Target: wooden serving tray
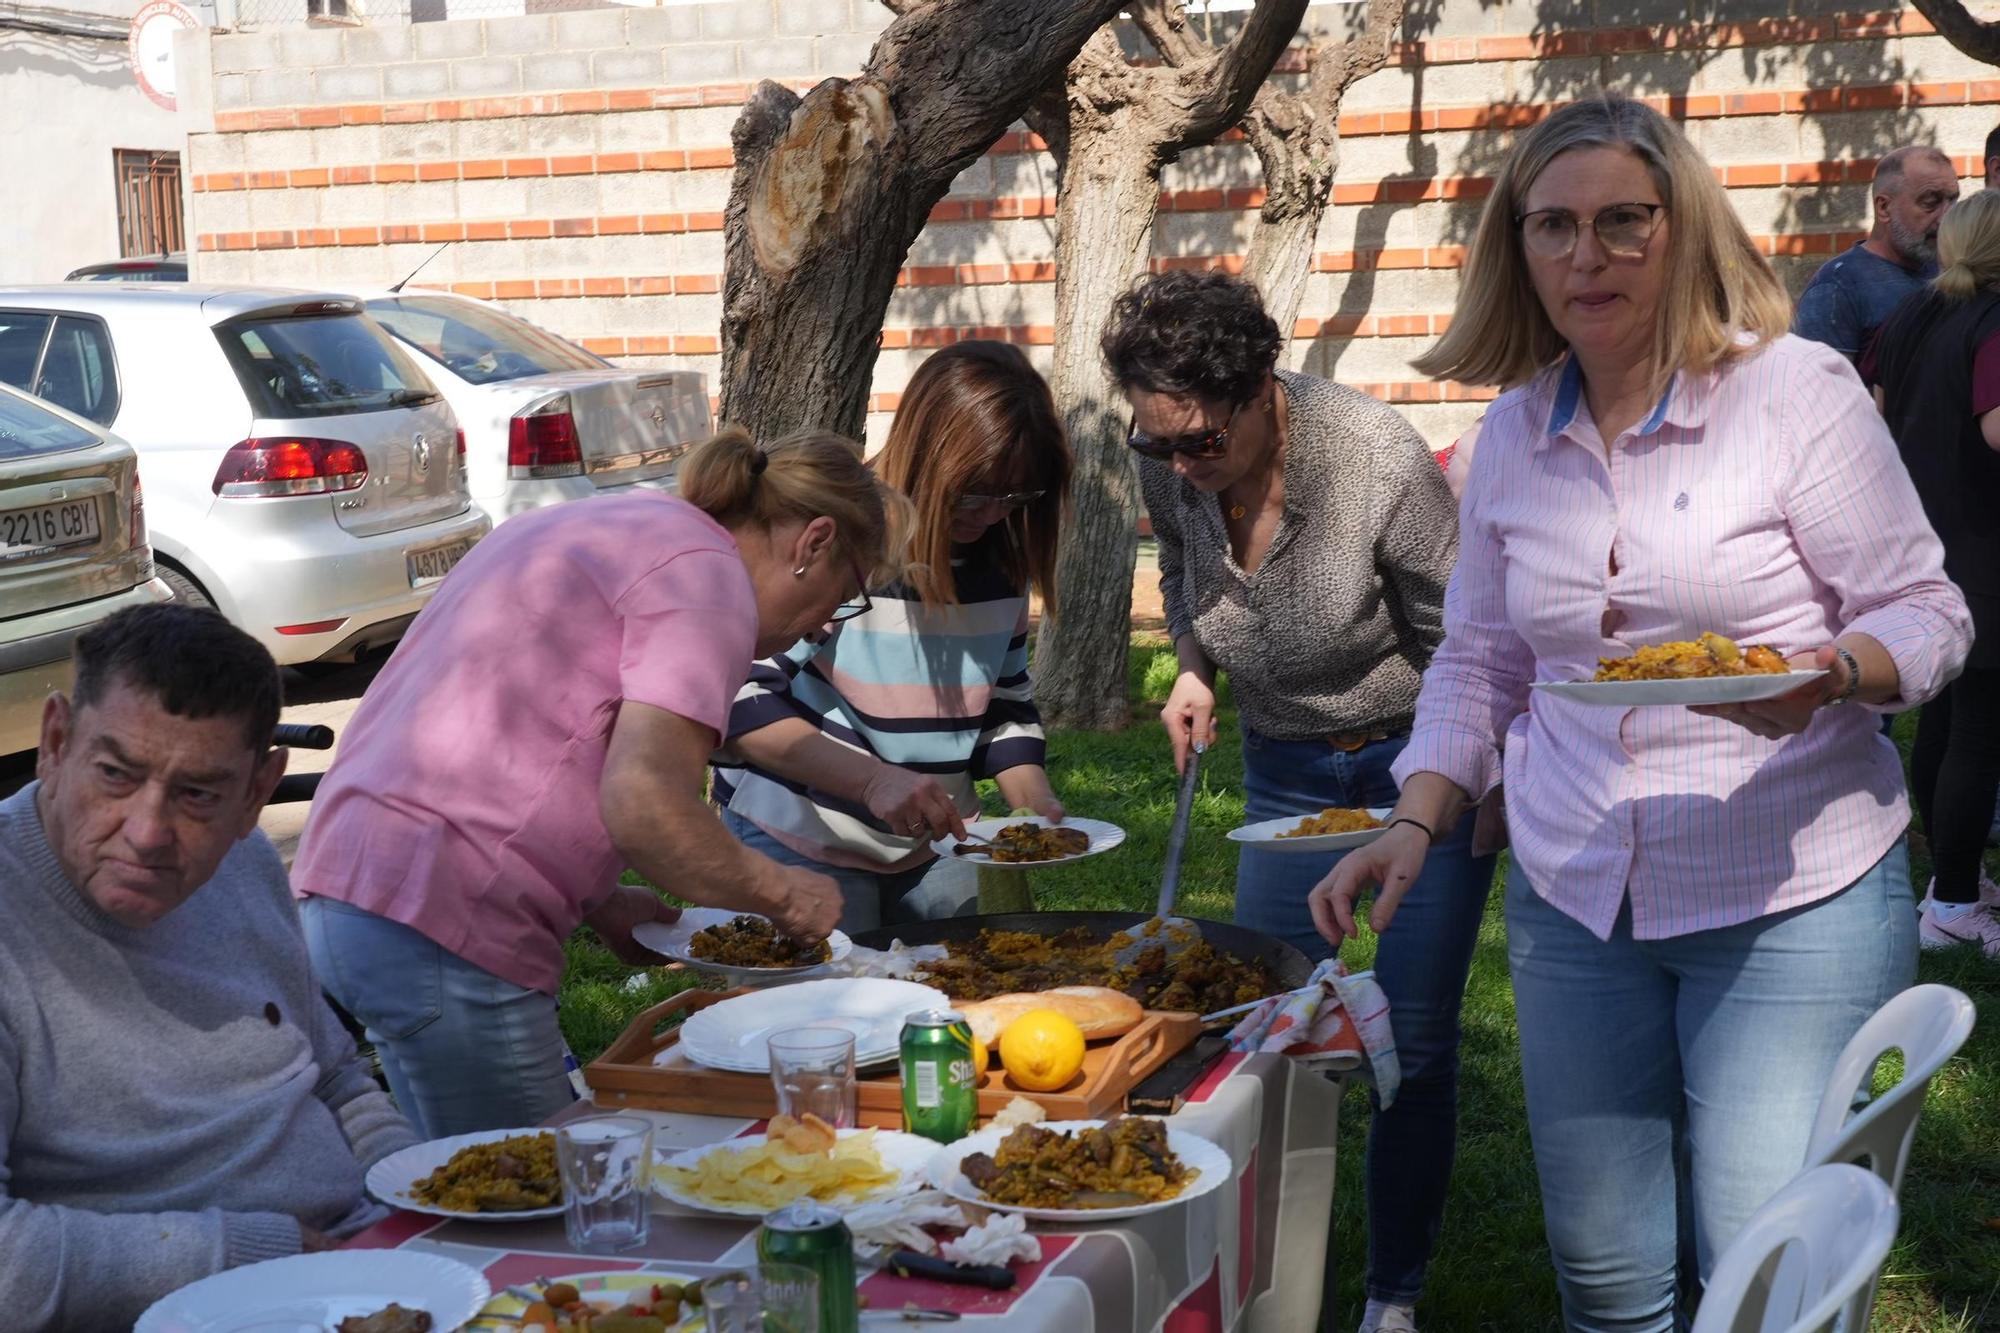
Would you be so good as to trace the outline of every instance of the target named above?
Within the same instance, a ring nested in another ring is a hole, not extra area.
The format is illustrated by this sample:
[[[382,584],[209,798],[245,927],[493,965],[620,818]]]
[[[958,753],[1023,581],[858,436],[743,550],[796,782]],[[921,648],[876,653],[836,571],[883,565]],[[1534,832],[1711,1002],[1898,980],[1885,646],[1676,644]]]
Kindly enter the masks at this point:
[[[714,1070],[691,1062],[678,1048],[679,1028],[662,1026],[743,991],[722,992],[689,989],[639,1014],[602,1056],[585,1067],[584,1076],[599,1104],[753,1119],[765,1119],[776,1112],[775,1091],[769,1077]],[[982,1123],[1019,1096],[1040,1104],[1051,1119],[1095,1119],[1123,1110],[1126,1093],[1201,1036],[1198,1015],[1148,1011],[1130,1033],[1087,1046],[1083,1070],[1066,1088],[1053,1092],[1030,1092],[1014,1086],[996,1060],[980,1083],[978,1116]],[[893,1065],[861,1072],[857,1092],[857,1116],[864,1127],[901,1128],[902,1119],[900,1072]]]

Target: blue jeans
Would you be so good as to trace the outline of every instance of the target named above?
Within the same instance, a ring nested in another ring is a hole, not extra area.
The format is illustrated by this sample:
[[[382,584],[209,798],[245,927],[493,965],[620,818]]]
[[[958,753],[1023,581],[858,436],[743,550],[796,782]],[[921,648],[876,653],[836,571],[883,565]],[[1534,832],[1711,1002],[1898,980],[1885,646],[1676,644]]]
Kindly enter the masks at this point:
[[[1866,1018],[1914,979],[1918,947],[1906,849],[1901,842],[1840,894],[1802,908],[1668,939],[1634,941],[1628,907],[1605,942],[1537,896],[1517,867],[1506,885],[1508,936],[1530,1127],[1548,1235],[1570,1330],[1673,1330],[1682,1239],[1691,1232],[1694,1260],[1703,1278],[1752,1212],[1800,1170],[1813,1117],[1839,1052]]]
[[[977,876],[973,867],[944,857],[908,871],[881,873],[824,863],[793,850],[750,821],[726,809],[721,815],[726,829],[744,845],[784,865],[805,868],[834,878],[841,890],[844,904],[839,929],[851,934],[889,924],[971,914],[977,911]]]
[[[1441,1225],[1455,1151],[1460,1008],[1485,904],[1494,876],[1495,857],[1470,854],[1473,815],[1470,811],[1434,847],[1399,909],[1393,927],[1379,937],[1374,972],[1388,1000],[1403,1081],[1392,1106],[1371,1119],[1367,1165],[1369,1242],[1368,1297],[1406,1305],[1417,1300]],[[1350,753],[1322,741],[1273,740],[1245,728],[1246,822],[1311,814],[1327,807],[1392,806],[1399,795],[1389,767],[1408,741],[1406,736],[1372,743]],[[1315,960],[1334,952],[1313,926],[1306,896],[1341,857],[1245,851],[1239,859],[1235,918],[1239,924],[1290,941]]]
[[[566,1073],[555,999],[541,992],[521,988],[463,960],[412,928],[335,900],[313,897],[300,906],[311,961],[322,986],[363,1025],[376,1050],[396,1102],[425,1140],[482,1130],[536,1126],[577,1099]]]

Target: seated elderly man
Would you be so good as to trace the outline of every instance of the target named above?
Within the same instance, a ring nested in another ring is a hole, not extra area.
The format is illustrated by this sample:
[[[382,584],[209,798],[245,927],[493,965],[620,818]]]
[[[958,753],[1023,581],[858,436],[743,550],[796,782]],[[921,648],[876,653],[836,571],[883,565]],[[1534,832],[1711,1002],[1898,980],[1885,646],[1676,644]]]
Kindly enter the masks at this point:
[[[256,822],[286,763],[270,745],[281,704],[277,667],[263,647],[214,613],[167,605],[123,611],[77,641],[73,693],[46,702],[35,782],[0,804],[0,1304],[6,1329],[125,1329],[156,1298],[217,1270],[327,1246],[381,1214],[362,1193],[365,1167],[415,1140],[410,1127],[372,1080],[316,986],[280,858]]]

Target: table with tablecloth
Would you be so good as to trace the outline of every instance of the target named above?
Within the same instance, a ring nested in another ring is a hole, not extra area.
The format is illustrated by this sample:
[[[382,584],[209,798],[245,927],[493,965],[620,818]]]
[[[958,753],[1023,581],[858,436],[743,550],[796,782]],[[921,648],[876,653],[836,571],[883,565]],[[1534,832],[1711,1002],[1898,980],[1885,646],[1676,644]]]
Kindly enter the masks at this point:
[[[1007,1293],[874,1273],[860,1287],[868,1310],[910,1307],[956,1310],[978,1330],[1125,1333],[1302,1333],[1316,1326],[1327,1250],[1340,1084],[1276,1054],[1231,1054],[1194,1087],[1171,1125],[1214,1142],[1229,1153],[1235,1176],[1225,1186],[1171,1209],[1133,1219],[1078,1226],[1032,1225],[1043,1252],[1039,1262],[1021,1266],[1017,1286]],[[353,1238],[349,1248],[408,1248],[448,1255],[485,1272],[494,1287],[581,1272],[633,1269],[693,1278],[754,1264],[754,1220],[694,1213],[656,1197],[648,1244],[613,1256],[579,1254],[566,1243],[561,1219],[467,1223],[402,1211]],[[726,1141],[747,1131],[750,1121],[674,1113],[632,1112],[656,1122],[656,1150],[670,1152]]]

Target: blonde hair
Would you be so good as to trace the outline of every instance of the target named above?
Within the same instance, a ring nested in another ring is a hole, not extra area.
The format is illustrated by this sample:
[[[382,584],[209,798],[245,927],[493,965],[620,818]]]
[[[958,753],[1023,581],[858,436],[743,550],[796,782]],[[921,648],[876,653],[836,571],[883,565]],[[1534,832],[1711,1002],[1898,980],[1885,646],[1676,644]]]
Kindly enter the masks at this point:
[[[852,557],[873,584],[901,578],[912,513],[908,499],[881,482],[863,460],[860,446],[847,438],[825,431],[801,431],[761,447],[745,429],[728,426],[690,453],[678,470],[679,495],[731,530],[746,526],[769,528],[785,522],[800,522],[823,516],[835,521],[838,546]]]
[[[1948,209],[1940,224],[1937,245],[1941,270],[1933,283],[1935,290],[1950,301],[1963,301],[2000,282],[2000,192],[1983,188]]]
[[[886,482],[914,500],[917,517],[911,544],[910,581],[926,605],[956,603],[949,530],[957,500],[978,491],[1040,491],[1040,496],[990,528],[979,542],[1016,588],[1033,587],[1050,613],[1056,608],[1055,565],[1073,465],[1065,430],[1048,385],[1016,346],[992,341],[968,340],[936,352],[919,367],[904,390],[886,440],[873,465]]]
[[[1677,127],[1651,107],[1607,91],[1595,97],[1559,108],[1520,138],[1495,180],[1467,257],[1451,326],[1412,366],[1430,376],[1473,384],[1509,387],[1524,382],[1558,359],[1568,349],[1534,292],[1518,233],[1518,218],[1533,182],[1559,155],[1582,148],[1613,147],[1633,153],[1646,166],[1665,206],[1670,243],[1653,347],[1653,392],[1658,393],[1678,369],[1703,371],[1787,332],[1791,303],[1778,279],[1753,244],[1708,166]],[[1747,332],[1751,346],[1738,341]]]

